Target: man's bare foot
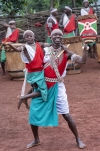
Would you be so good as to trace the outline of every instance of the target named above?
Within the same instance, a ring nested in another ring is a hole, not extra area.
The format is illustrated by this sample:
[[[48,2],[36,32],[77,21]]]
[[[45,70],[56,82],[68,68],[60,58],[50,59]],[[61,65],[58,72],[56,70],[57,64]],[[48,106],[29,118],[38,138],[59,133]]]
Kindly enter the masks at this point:
[[[82,149],[86,148],[86,146],[80,139],[79,141],[78,139],[77,144],[80,149]]]
[[[38,145],[40,145],[40,141],[34,141],[32,142],[25,147],[28,149],[34,147]]]

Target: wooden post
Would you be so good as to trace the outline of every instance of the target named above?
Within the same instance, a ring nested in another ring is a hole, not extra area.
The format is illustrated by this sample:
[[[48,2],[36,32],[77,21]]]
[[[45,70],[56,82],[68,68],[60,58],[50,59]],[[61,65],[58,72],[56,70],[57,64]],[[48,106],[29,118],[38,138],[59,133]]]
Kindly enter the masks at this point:
[[[54,0],[51,0],[51,2],[50,9],[54,7]]]
[[[76,0],[72,0],[73,7],[75,8],[76,6]]]
[[[95,0],[94,1],[96,8],[96,9],[98,13],[97,1]]]

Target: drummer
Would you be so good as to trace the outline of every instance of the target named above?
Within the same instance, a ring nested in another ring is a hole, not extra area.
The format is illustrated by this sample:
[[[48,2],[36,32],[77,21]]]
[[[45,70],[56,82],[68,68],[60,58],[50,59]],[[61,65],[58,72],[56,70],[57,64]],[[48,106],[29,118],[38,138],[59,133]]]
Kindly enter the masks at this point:
[[[47,39],[47,43],[50,43],[51,45],[52,42],[50,38],[51,33],[54,29],[58,29],[59,28],[58,25],[57,17],[58,11],[56,8],[52,8],[50,11],[50,15],[47,19],[46,24],[47,33],[48,33]]]
[[[90,8],[89,1],[87,0],[83,0],[83,6],[81,10],[81,16],[87,15],[94,14],[96,15],[95,11],[91,6]]]
[[[6,35],[4,39],[3,38],[2,43],[13,43],[18,42],[18,40],[19,32],[23,32],[25,31],[21,29],[16,27],[16,22],[14,20],[10,20],[12,21],[9,21],[9,23],[4,23],[3,25],[6,30]]]
[[[80,13],[81,13],[81,16],[94,14],[95,15],[96,15],[95,11],[91,6],[90,8],[89,1],[87,0],[83,0],[83,6]],[[91,42],[93,43],[88,44],[90,48],[89,52],[90,50],[90,57],[92,58],[96,58],[96,42]]]
[[[14,43],[18,42],[18,40],[19,32],[23,32],[24,31],[16,27],[16,22],[14,20],[10,20],[12,21],[9,21],[9,23],[4,23],[3,25],[6,30],[6,35],[4,39],[2,41],[2,45],[5,44],[10,43]],[[2,75],[5,75],[5,61],[1,61],[3,59],[0,59],[2,69]],[[0,53],[1,55],[1,51]],[[2,50],[2,47],[1,48]]]
[[[64,34],[63,37],[64,38],[70,37],[77,36],[77,32],[78,28],[76,27],[78,27],[76,17],[77,16],[72,13],[72,9],[68,6],[65,6],[64,13],[63,15],[62,13],[62,15],[59,22],[59,26],[62,30]]]

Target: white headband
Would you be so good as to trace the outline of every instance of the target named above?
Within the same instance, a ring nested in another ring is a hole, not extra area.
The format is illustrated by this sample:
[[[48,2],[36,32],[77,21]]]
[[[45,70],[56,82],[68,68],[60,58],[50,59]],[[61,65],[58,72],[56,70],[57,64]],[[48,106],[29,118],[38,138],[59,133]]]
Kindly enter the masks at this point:
[[[55,7],[52,11],[51,9],[51,13],[58,11],[57,10]]]
[[[15,23],[15,22],[16,21],[12,20],[8,22],[10,23],[8,24]]]
[[[26,30],[23,34],[23,39],[25,37],[26,33],[30,32],[31,33],[34,35],[34,33],[30,30]]]
[[[60,33],[63,37],[63,32],[59,29],[54,29],[51,33],[50,37],[52,37],[53,34],[58,33]]]
[[[72,9],[70,7],[66,6],[65,5],[65,9],[67,9],[71,11],[72,13]]]
[[[83,4],[84,2],[88,2],[89,4],[89,1],[87,0],[83,0]]]

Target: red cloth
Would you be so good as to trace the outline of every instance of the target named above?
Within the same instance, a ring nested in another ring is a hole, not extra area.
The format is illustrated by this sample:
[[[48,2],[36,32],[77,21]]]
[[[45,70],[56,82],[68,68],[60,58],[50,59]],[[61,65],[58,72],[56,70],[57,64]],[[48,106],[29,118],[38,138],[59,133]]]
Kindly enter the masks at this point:
[[[94,8],[90,8],[89,14],[94,14],[93,9]]]
[[[17,29],[15,29],[13,33],[8,37],[2,40],[2,42],[16,42],[18,40],[19,30]]]
[[[48,66],[44,69],[44,76],[50,78],[57,78],[55,71],[52,69],[50,65]],[[60,75],[62,75],[66,67],[67,59],[67,57],[66,52],[64,52],[62,61],[60,65],[59,64],[58,68]],[[46,81],[48,89],[49,88],[51,87],[54,86],[55,82],[50,82]]]
[[[76,29],[75,16],[73,13],[72,15],[69,22],[64,29],[64,33],[68,34],[69,33],[75,30]]]
[[[54,29],[58,29],[59,28],[58,23],[58,21],[55,25],[54,23],[51,29],[53,32]],[[48,25],[46,23],[46,27],[48,32],[48,36],[50,36],[51,33],[50,32]]]
[[[44,56],[43,51],[39,43],[37,41],[36,44],[36,53],[34,59],[29,63],[30,64],[26,63],[26,67],[28,70],[28,72],[33,72],[42,71],[43,69],[43,58]]]

